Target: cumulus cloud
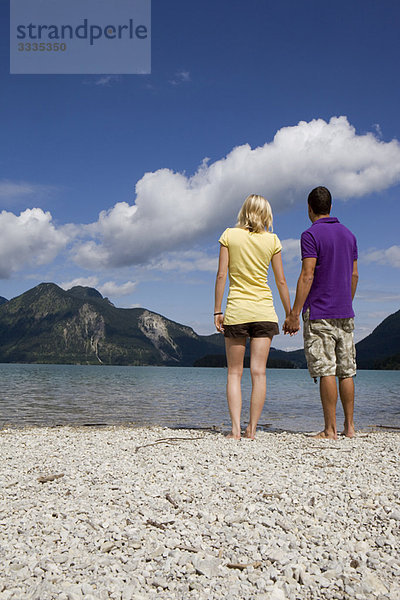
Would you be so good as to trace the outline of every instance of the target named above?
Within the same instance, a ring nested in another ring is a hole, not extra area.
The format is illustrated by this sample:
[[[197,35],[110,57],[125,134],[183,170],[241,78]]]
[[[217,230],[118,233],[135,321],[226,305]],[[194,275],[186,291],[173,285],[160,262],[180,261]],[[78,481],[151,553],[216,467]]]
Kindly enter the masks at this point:
[[[101,292],[103,296],[109,296],[117,298],[131,294],[135,289],[137,285],[137,282],[128,281],[124,283],[118,283],[114,281],[108,281],[99,285],[99,278],[95,276],[91,276],[87,277],[79,277],[69,281],[60,283],[60,287],[66,290],[68,290],[75,286],[92,287],[96,288]]]
[[[123,296],[130,295],[135,289],[137,285],[137,282],[128,281],[124,283],[120,284],[113,281],[109,281],[100,285],[99,289],[103,296],[109,296],[118,298]]]
[[[99,281],[96,276],[92,276],[88,277],[79,277],[69,281],[60,283],[59,285],[63,290],[68,290],[76,286],[91,287],[96,287]]]
[[[371,250],[362,254],[362,258],[364,262],[371,263],[376,263],[384,265],[388,265],[393,267],[400,268],[400,246],[394,245],[386,249],[377,249]]]
[[[77,263],[87,268],[105,268],[147,263],[166,252],[189,248],[206,235],[217,236],[227,225],[234,224],[236,215],[245,197],[252,192],[264,194],[270,201],[275,212],[282,211],[298,203],[304,203],[310,188],[322,184],[330,188],[334,197],[346,200],[390,187],[400,181],[400,145],[398,141],[383,142],[372,133],[358,135],[346,117],[332,117],[329,122],[319,119],[280,129],[271,142],[253,149],[247,144],[235,148],[225,157],[211,164],[205,158],[194,175],[190,176],[167,169],[147,173],[136,183],[136,198],[133,206],[121,201],[108,211],[101,212],[97,222],[87,226],[86,233],[89,239],[74,248],[74,257]]]
[[[14,272],[26,266],[41,265],[51,262],[62,248],[64,248],[68,240],[68,236],[61,230],[56,228],[52,222],[51,214],[38,208],[24,210],[19,216],[11,212],[4,211],[0,212],[0,278],[8,278]]]

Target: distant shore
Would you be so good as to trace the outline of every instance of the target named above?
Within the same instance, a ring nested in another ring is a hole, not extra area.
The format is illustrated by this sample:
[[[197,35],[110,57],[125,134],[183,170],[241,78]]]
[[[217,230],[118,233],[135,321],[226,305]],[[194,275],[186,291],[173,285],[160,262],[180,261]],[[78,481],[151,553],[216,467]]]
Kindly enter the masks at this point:
[[[223,598],[271,600],[298,599],[327,599],[351,597],[397,599],[400,595],[399,575],[400,481],[400,435],[393,432],[359,433],[355,439],[342,438],[336,441],[315,440],[304,434],[260,432],[254,442],[226,440],[221,434],[195,430],[173,430],[159,427],[141,428],[109,427],[4,428],[0,431],[1,491],[0,547],[3,576],[0,586],[0,599],[57,598],[61,600],[80,598],[103,600],[110,597],[125,600],[160,598],[206,600]]]

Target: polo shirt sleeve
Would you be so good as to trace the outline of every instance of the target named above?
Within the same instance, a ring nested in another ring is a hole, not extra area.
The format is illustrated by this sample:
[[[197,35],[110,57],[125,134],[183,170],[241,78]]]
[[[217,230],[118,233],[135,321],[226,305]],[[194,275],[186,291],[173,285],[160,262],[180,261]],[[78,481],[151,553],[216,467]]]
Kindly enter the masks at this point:
[[[227,228],[223,233],[219,239],[219,243],[224,246],[227,247],[229,246],[228,239],[228,234],[229,228]]]
[[[316,243],[314,238],[310,231],[304,231],[301,236],[301,256],[302,260],[306,258],[318,258]]]
[[[274,245],[273,256],[282,250],[282,246],[280,241],[277,235],[275,233],[274,236]]]

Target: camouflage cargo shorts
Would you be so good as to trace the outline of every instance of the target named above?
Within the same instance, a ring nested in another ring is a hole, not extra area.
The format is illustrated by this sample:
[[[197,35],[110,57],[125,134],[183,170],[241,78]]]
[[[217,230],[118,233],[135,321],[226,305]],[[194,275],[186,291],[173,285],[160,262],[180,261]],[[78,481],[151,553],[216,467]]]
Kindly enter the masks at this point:
[[[336,319],[328,319],[314,320],[310,321],[309,316],[309,308],[303,315],[303,322],[304,348],[309,372],[311,377],[315,378],[323,376],[336,376],[340,378],[344,378],[353,377],[356,373],[355,349],[353,336],[354,326],[354,318]]]

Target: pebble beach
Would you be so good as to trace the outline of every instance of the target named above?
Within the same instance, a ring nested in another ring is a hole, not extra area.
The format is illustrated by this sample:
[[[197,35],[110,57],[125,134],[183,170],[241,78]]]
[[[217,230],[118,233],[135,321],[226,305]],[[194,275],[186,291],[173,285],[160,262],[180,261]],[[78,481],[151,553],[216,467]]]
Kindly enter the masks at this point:
[[[232,440],[210,431],[117,427],[2,428],[0,437],[0,600],[76,600],[219,599],[263,600],[400,599],[400,434],[393,432],[361,432],[354,439],[318,440],[300,433],[258,433],[256,440]]]

